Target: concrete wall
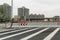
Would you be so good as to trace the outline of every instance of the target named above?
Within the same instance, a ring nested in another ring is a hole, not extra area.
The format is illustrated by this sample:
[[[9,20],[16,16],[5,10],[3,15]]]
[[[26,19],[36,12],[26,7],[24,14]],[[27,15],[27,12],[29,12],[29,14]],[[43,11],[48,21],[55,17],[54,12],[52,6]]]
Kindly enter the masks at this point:
[[[31,22],[27,24],[31,27],[60,27],[60,23],[58,22]]]
[[[13,23],[13,27],[60,27],[60,22],[29,22],[25,23],[28,25],[23,26],[18,25],[22,23]],[[11,23],[7,23],[6,26],[6,27],[10,27]],[[5,24],[0,24],[0,27],[5,27]]]

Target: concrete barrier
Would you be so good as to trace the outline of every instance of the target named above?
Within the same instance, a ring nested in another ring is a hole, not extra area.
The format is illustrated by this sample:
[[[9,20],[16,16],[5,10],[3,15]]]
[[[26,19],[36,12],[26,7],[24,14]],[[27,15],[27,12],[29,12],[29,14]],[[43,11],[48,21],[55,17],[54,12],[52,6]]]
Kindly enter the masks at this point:
[[[13,23],[13,26],[11,27],[60,27],[60,22],[27,22],[26,24],[28,25],[22,25],[22,26],[18,24],[22,24],[20,23]],[[6,23],[6,27],[10,27],[11,23]],[[4,22],[3,24],[0,24],[1,27],[5,27],[5,26]]]

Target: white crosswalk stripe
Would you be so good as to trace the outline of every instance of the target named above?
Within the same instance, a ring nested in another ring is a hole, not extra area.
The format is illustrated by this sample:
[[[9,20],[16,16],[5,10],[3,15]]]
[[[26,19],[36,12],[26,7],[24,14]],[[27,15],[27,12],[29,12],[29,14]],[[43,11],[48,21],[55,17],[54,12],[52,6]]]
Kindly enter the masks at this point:
[[[1,38],[0,39],[1,40],[2,40],[12,37],[19,35],[32,31],[39,29],[40,28],[37,28],[33,29],[22,32],[15,34],[8,36]]]
[[[37,35],[47,30],[48,29],[50,28],[46,28],[33,34],[21,39],[19,40],[28,40],[28,39]]]
[[[15,40],[28,40],[29,39],[29,40],[33,40],[34,38],[36,38],[37,35],[38,35],[38,37],[37,40],[39,40],[39,37],[41,37],[42,36],[42,40],[51,40],[54,36],[56,36],[57,33],[58,33],[58,31],[60,31],[60,28],[50,28],[49,26],[48,28],[43,28],[41,27],[41,28],[33,28],[33,29],[32,28],[25,28],[20,30],[16,30],[15,31],[13,30],[13,31],[8,31],[8,32],[1,33],[0,36],[1,37],[0,40],[5,40],[6,39],[6,40],[10,40],[11,39],[14,40],[15,38],[19,38]],[[15,33],[16,31],[17,33]],[[12,34],[10,34],[11,32]],[[40,30],[40,29],[42,29]],[[51,31],[49,32],[49,31]],[[5,34],[7,34],[5,35]],[[20,37],[22,37],[20,38]],[[27,30],[28,29],[28,30]],[[24,31],[23,31],[24,30]],[[35,30],[36,30],[36,31]],[[21,32],[20,32],[21,31]],[[30,32],[31,32],[31,33]],[[25,34],[26,33],[26,34]],[[47,33],[47,34],[46,33]],[[28,35],[27,35],[28,34]],[[42,35],[41,34],[42,34]],[[46,35],[45,34],[46,34]],[[3,36],[2,35],[3,35]],[[45,36],[44,36],[45,35]],[[2,37],[1,36],[2,36]],[[44,37],[44,38],[43,38]]]
[[[3,33],[0,34],[1,35],[2,35],[6,34],[15,32],[25,30],[29,28],[24,28],[26,29],[17,30],[9,32]]]
[[[55,30],[45,38],[42,40],[51,40],[54,35],[60,30],[60,28],[58,28]]]

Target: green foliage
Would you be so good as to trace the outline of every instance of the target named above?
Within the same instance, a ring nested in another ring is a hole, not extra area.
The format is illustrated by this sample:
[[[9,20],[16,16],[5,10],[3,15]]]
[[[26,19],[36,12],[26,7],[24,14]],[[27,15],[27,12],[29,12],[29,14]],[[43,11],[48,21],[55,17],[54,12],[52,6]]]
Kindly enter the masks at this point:
[[[2,6],[0,9],[0,22],[10,21],[9,15],[8,17],[6,16],[5,15],[6,9],[4,7],[4,10]]]
[[[3,13],[3,7],[0,8],[0,13]]]

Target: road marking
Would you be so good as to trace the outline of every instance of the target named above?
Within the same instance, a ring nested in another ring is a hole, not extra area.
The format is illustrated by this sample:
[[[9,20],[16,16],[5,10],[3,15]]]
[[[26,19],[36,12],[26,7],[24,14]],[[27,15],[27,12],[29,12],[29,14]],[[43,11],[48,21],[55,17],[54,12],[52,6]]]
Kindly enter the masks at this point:
[[[60,28],[58,28],[56,29],[45,38],[42,40],[51,40],[54,35],[60,30]]]
[[[1,35],[2,35],[14,32],[19,31],[20,31],[28,29],[29,28],[24,28],[26,29],[17,30],[9,32],[3,33],[0,34]]]
[[[0,31],[0,32],[11,31],[12,30],[12,31],[16,29],[7,29],[8,30],[4,30]]]
[[[20,39],[21,40],[27,40],[43,32],[47,30],[48,29],[50,28],[46,28],[42,30],[30,35],[24,38]]]
[[[32,31],[39,29],[40,28],[36,28],[34,29],[30,29],[30,30],[18,33],[8,36],[1,38],[0,39],[1,40],[2,40],[12,37],[19,35]]]

